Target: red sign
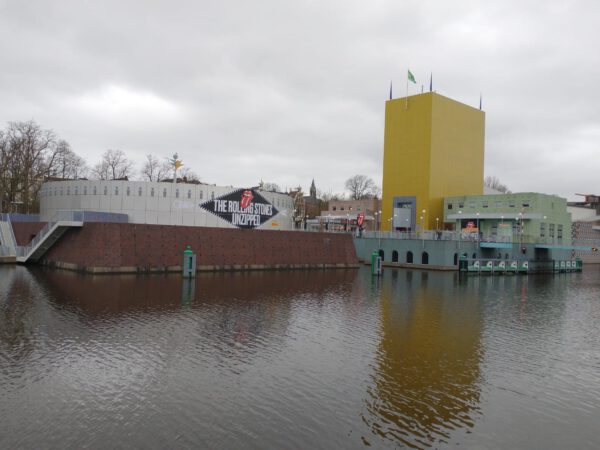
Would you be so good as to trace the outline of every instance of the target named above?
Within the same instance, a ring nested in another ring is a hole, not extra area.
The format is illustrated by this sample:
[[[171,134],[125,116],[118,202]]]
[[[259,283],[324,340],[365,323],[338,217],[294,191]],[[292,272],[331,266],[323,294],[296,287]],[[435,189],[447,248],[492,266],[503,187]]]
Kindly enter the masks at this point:
[[[357,224],[361,227],[364,221],[364,213],[359,213],[357,216]]]
[[[246,209],[250,204],[253,198],[253,195],[251,190],[245,190],[242,194],[240,203],[241,209]]]

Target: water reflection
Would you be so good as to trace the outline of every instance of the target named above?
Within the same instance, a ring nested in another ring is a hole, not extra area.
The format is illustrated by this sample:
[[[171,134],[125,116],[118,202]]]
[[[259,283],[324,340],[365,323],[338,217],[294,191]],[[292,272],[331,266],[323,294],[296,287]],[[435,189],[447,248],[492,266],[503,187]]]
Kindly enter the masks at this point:
[[[459,277],[455,274],[388,269],[380,279],[371,277],[367,267],[356,271],[316,271],[201,274],[189,283],[179,275],[97,276],[27,267],[0,267],[0,448],[281,448],[446,447],[460,443],[469,448],[598,448],[597,419],[600,415],[600,388],[596,380],[600,367],[600,304],[598,297],[600,271],[552,277]]]
[[[460,285],[457,276],[422,272],[387,272],[383,282],[381,294],[381,337],[373,373],[373,382],[366,401],[367,413],[362,416],[377,436],[411,447],[420,448],[447,442],[452,429],[472,427],[479,409],[480,389],[478,383],[480,376],[482,323],[480,307],[474,290],[467,285]],[[444,294],[450,291],[456,292],[450,297]]]

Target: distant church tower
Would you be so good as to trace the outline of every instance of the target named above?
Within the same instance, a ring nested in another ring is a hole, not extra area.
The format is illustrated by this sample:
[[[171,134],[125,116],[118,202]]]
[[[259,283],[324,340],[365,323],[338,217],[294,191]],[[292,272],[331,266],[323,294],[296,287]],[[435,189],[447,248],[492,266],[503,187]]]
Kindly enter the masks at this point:
[[[315,198],[316,198],[316,189],[314,179],[313,179],[310,187],[309,194],[310,192],[310,197]]]

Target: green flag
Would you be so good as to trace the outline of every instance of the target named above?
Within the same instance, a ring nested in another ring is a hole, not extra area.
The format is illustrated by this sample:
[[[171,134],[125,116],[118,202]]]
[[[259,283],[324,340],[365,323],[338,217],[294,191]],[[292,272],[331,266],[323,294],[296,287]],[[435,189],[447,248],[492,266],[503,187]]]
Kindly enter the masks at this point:
[[[415,85],[416,83],[416,81],[413,75],[409,69],[408,71],[408,80],[414,83]]]

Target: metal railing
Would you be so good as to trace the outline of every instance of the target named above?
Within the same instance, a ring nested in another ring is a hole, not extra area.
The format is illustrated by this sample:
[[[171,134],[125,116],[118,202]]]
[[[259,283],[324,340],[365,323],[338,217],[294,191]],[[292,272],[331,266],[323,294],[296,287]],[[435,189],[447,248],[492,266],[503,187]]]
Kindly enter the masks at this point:
[[[58,211],[53,218],[52,221],[47,222],[45,226],[41,229],[30,243],[24,246],[17,246],[16,251],[17,257],[24,257],[28,255],[36,248],[39,243],[45,239],[59,222],[84,222],[85,212],[83,211]]]
[[[4,227],[8,229],[9,235],[4,237],[4,233],[0,230],[0,235],[2,235],[2,250],[0,251],[2,256],[14,256],[16,251],[17,246],[17,242],[13,230],[12,225],[9,214],[0,214],[0,221],[6,222],[7,227]],[[6,243],[7,237],[10,242]]]

